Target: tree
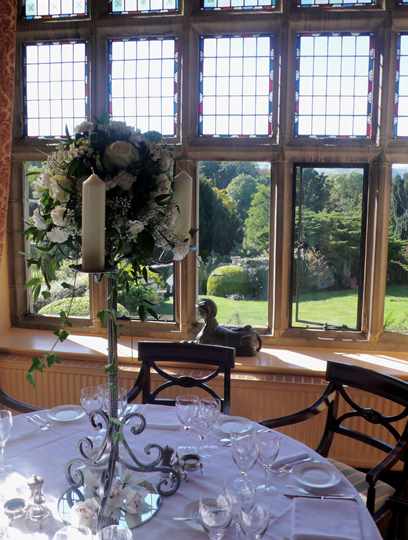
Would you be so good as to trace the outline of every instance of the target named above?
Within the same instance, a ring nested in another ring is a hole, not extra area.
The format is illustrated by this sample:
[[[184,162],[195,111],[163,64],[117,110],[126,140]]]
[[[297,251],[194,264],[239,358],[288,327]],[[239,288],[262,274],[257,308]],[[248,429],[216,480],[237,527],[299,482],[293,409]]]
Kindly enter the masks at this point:
[[[244,174],[240,174],[231,181],[226,189],[227,193],[235,203],[239,214],[242,220],[245,221],[252,201],[253,196],[257,189],[257,180],[252,176]]]
[[[220,255],[230,255],[234,248],[242,243],[242,223],[237,212],[234,201],[225,192],[221,190],[214,189],[206,178],[200,178],[200,206],[199,210],[200,226],[199,230],[200,246],[200,256],[205,260],[209,257],[215,254]]]
[[[248,212],[248,216],[245,222],[245,229],[243,245],[244,249],[248,250],[251,254],[256,255],[263,254],[269,251],[269,239],[270,225],[269,221],[270,209],[270,187],[263,184],[259,184],[254,195]]]
[[[394,177],[392,184],[390,216],[390,220],[392,232],[397,238],[404,240],[408,240],[408,175],[406,172],[402,177],[398,175]]]
[[[330,175],[327,180],[330,194],[328,203],[327,205],[329,210],[337,211],[350,212],[357,208],[361,208],[363,189],[363,175],[357,171],[352,171],[348,173]]]
[[[215,186],[221,189],[225,189],[231,181],[232,179],[241,174],[247,174],[255,177],[259,175],[259,172],[256,163],[252,162],[248,162],[208,161],[200,163],[200,176],[204,176],[214,182]]]
[[[324,173],[320,173],[315,169],[310,168],[302,169],[301,177],[297,178],[298,186],[298,193],[301,193],[303,197],[303,201],[298,200],[298,204],[302,203],[305,208],[318,212],[323,210],[325,208],[329,198],[329,187],[327,181],[327,177]]]

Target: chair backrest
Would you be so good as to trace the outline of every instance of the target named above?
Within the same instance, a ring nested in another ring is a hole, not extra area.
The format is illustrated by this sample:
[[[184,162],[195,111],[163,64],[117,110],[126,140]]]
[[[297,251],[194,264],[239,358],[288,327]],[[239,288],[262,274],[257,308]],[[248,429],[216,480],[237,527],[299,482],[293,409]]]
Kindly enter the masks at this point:
[[[235,358],[235,349],[221,346],[171,342],[138,342],[138,354],[142,372],[136,383],[141,385],[143,403],[150,403],[168,405],[175,405],[175,399],[166,399],[158,397],[161,392],[171,387],[195,388],[200,389],[220,400],[222,412],[228,413],[230,408],[231,390],[231,370],[234,366]],[[181,375],[176,375],[167,371],[162,366],[166,363],[171,363],[173,367],[179,364],[184,365],[188,364],[201,365],[205,368],[210,368],[210,372],[198,377]],[[219,375],[223,375],[223,396],[219,395],[207,384]],[[152,391],[151,384],[151,372],[155,372],[165,381]],[[138,391],[135,385],[129,393],[129,402],[137,395]]]
[[[5,391],[0,388],[0,408],[5,407],[14,411],[21,413],[27,413],[35,411],[39,409],[29,404],[15,399],[8,395]]]
[[[334,435],[336,433],[349,437],[388,453],[392,451],[396,445],[408,440],[408,425],[406,421],[401,431],[395,424],[408,418],[408,382],[360,367],[344,364],[329,362],[327,366],[326,379],[330,382],[325,394],[337,393],[336,399],[330,402],[325,429],[318,451],[323,455],[327,455]],[[389,416],[372,408],[362,407],[352,398],[349,392],[349,388],[355,388],[379,396],[403,407],[400,412]],[[394,438],[396,444],[390,444],[378,438],[345,426],[344,423],[351,418],[360,418],[371,424],[380,425]],[[347,403],[349,410],[339,413],[339,400],[340,396]]]

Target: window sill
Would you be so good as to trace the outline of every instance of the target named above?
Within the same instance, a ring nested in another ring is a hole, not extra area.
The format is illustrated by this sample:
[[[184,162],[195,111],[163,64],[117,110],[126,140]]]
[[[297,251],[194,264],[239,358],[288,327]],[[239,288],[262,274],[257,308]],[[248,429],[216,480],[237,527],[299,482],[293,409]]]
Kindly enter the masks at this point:
[[[264,346],[255,357],[237,357],[234,371],[244,374],[273,374],[315,377],[324,377],[327,361],[350,363],[408,380],[408,352],[395,352],[389,353],[360,351],[338,351],[312,347],[272,347]],[[7,354],[27,356],[37,355],[50,350],[55,341],[55,337],[51,332],[46,331],[12,328],[0,337],[0,354]],[[105,362],[107,350],[107,337],[71,334],[65,342],[58,343],[55,350],[63,358],[99,363]],[[137,340],[125,336],[119,339],[118,354],[121,365],[132,365],[138,356],[137,349]]]

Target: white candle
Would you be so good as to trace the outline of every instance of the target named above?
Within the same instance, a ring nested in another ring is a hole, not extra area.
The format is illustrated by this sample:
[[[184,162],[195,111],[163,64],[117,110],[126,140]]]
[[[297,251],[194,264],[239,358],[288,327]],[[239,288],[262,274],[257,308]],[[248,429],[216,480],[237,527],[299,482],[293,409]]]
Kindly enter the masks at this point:
[[[177,205],[179,212],[175,226],[175,234],[180,241],[188,239],[191,228],[192,210],[192,193],[193,185],[192,178],[186,171],[182,171],[174,178],[174,187],[173,202]]]
[[[82,270],[88,272],[102,272],[105,268],[105,224],[106,202],[106,189],[105,184],[96,174],[92,174],[83,184],[82,191]]]

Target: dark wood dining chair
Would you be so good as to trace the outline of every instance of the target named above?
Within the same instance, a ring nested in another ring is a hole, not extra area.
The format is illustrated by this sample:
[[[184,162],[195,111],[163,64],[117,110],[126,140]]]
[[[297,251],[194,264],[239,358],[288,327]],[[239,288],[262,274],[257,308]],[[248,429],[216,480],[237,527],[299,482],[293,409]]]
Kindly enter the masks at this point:
[[[17,412],[24,413],[34,412],[38,409],[31,405],[27,403],[17,400],[0,388],[0,408],[4,407],[5,408],[10,409]]]
[[[231,397],[231,372],[235,362],[235,349],[229,347],[175,342],[139,342],[138,347],[139,360],[141,364],[139,375],[134,385],[128,394],[128,402],[132,401],[142,392],[142,403],[174,405],[176,400],[158,397],[161,392],[172,387],[194,388],[202,390],[221,401],[221,410],[225,413],[229,413]],[[163,366],[171,363],[171,368],[178,367],[184,367],[188,364],[202,366],[203,370],[210,368],[210,372],[196,377],[189,375],[179,375],[166,371]],[[219,376],[223,376],[223,396],[219,395],[208,383]],[[151,375],[152,371],[165,381],[152,390],[151,385]]]
[[[404,511],[397,512],[407,504],[406,496],[408,488],[408,382],[359,367],[330,361],[327,366],[326,378],[329,383],[320,398],[311,406],[303,410],[287,416],[263,421],[261,424],[273,429],[306,421],[323,412],[327,413],[323,435],[316,450],[322,456],[327,457],[335,434],[346,436],[371,446],[385,453],[384,459],[366,473],[360,471],[343,463],[331,460],[334,465],[345,475],[358,491],[376,521],[379,525],[392,515],[391,523],[388,527],[387,538],[395,540],[399,536],[395,536],[398,523],[398,516],[402,516]],[[402,407],[399,413],[388,416],[374,409],[362,407],[351,397],[348,388],[355,388],[381,397]],[[346,421],[354,418],[360,418],[372,425],[382,426],[391,436],[393,442],[391,444],[380,439],[344,425]],[[394,474],[391,486],[389,471],[398,463],[402,465],[402,471]],[[347,410],[338,410],[343,399]]]

